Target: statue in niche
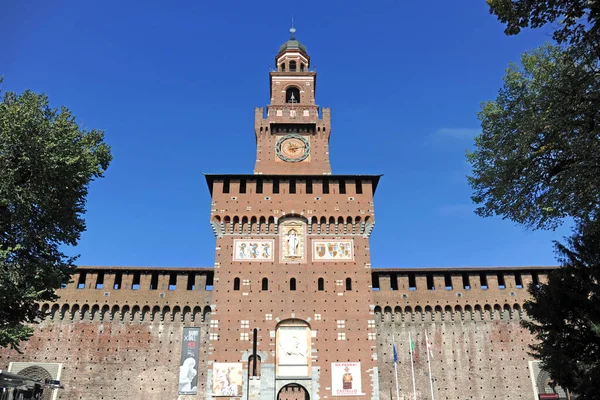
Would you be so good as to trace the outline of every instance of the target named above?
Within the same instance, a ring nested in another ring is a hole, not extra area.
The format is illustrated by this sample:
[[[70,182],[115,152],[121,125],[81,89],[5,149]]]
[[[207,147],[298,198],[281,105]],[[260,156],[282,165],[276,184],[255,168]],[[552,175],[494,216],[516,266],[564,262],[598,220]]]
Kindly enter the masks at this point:
[[[297,252],[298,248],[299,240],[297,236],[297,233],[295,229],[291,229],[288,233],[287,237],[288,249],[288,254],[291,256],[297,256]]]

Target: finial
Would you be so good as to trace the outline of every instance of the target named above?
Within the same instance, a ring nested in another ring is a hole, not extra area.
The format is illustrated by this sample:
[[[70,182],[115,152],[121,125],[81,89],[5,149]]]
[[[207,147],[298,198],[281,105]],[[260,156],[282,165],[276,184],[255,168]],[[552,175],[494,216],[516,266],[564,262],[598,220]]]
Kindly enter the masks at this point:
[[[290,37],[291,40],[293,40],[295,39],[295,35],[296,29],[294,27],[294,18],[292,15],[292,25],[289,31],[291,36]]]

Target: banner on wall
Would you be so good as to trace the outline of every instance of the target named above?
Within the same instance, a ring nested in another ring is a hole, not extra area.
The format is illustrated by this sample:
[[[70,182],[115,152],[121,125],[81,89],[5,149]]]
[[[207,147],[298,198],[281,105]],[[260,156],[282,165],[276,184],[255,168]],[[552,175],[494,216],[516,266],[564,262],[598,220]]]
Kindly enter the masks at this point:
[[[331,372],[332,378],[332,396],[357,396],[362,395],[361,370],[360,362],[337,362],[332,364]]]
[[[242,363],[214,363],[213,368],[213,396],[241,397],[242,393]]]
[[[179,378],[179,386],[178,395],[197,395],[198,366],[200,339],[200,328],[190,327],[184,327],[183,331],[181,360]]]

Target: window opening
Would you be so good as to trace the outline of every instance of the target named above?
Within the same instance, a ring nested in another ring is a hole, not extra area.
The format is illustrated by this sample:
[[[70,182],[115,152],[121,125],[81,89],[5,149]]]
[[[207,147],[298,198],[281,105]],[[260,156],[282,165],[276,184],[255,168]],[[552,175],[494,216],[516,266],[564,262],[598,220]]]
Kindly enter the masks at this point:
[[[122,279],[123,273],[120,271],[115,273],[115,278],[113,288],[114,289],[116,290],[121,289],[122,283]]]
[[[313,192],[313,183],[312,179],[308,178],[306,181],[306,194],[312,194]]]
[[[413,291],[417,289],[416,281],[416,277],[414,273],[410,273],[408,274],[409,280],[409,290],[413,290]]]
[[[347,291],[351,291],[352,289],[352,282],[351,278],[346,278],[346,289]]]
[[[504,289],[506,288],[504,275],[502,272],[498,272],[497,276],[498,282],[498,286],[500,289]]]
[[[323,278],[319,278],[318,281],[318,290],[320,291],[324,291],[324,280]]]
[[[188,272],[188,277],[186,289],[189,290],[195,290],[195,273],[191,272],[189,274]]]
[[[296,289],[296,280],[295,278],[291,278],[290,281],[290,289],[291,291],[295,291]]]
[[[223,193],[230,193],[230,180],[228,179],[224,179],[223,184]]]
[[[96,282],[95,288],[98,289],[102,289],[104,285],[104,272],[98,272]]]
[[[241,179],[240,182],[240,194],[242,194],[246,193],[246,181],[245,179]]]
[[[235,291],[239,291],[240,289],[240,278],[236,277],[234,280],[233,290]]]
[[[516,288],[520,288],[519,289],[523,288],[522,276],[520,272],[515,272],[515,282]]]
[[[398,290],[398,279],[397,274],[390,274],[390,286],[391,290],[395,291]]]
[[[269,284],[268,277],[267,279],[266,277],[262,279],[262,289],[263,291],[267,291],[268,289],[268,282]]]
[[[169,279],[169,283],[168,290],[173,291],[171,290],[176,290],[177,280],[177,273],[171,273]]]
[[[298,88],[294,87],[291,87],[286,90],[286,103],[293,104],[298,104],[300,101],[300,92]]]
[[[279,192],[279,179],[274,179],[273,182],[273,192],[274,194],[278,194]]]
[[[539,276],[537,272],[532,272],[532,282],[534,286],[534,287],[539,288],[540,286],[539,280]]]
[[[346,182],[344,180],[340,180],[339,183],[339,193],[342,194],[346,194]]]
[[[79,275],[78,285],[77,288],[80,289],[84,289],[85,287],[86,281],[86,277],[87,273],[85,272],[81,272]]]
[[[132,289],[133,290],[138,290],[140,287],[140,279],[141,275],[140,272],[136,272],[133,274]]]
[[[356,179],[356,194],[361,194],[363,193],[362,188],[362,181],[360,179]]]
[[[432,273],[428,273],[426,274],[427,284],[427,289],[430,290],[435,290],[434,279]]]
[[[296,72],[296,70],[297,66],[296,61],[290,61],[289,64],[289,71],[292,72]]]
[[[485,273],[483,272],[481,272],[480,275],[480,283],[481,289],[487,289],[488,287],[487,281],[487,277]]]
[[[463,288],[467,290],[468,290],[471,288],[470,283],[470,277],[468,273],[464,273],[462,274]]]
[[[445,289],[447,290],[451,290],[453,289],[451,276],[450,273],[446,272],[444,275],[445,285]]]
[[[258,179],[256,185],[256,193],[258,194],[262,194],[263,192],[263,181],[262,179]]]
[[[157,290],[158,284],[158,274],[157,272],[153,272],[151,277],[150,290]]]
[[[322,184],[322,193],[325,194],[329,194],[329,181],[327,179],[323,179]]]
[[[296,180],[294,179],[290,179],[289,184],[289,193],[291,194],[295,194],[296,192]]]

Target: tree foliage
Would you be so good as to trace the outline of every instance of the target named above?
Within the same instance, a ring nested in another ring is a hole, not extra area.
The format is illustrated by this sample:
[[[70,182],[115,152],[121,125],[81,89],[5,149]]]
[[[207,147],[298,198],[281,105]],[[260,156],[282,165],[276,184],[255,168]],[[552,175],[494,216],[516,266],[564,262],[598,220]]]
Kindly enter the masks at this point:
[[[555,228],[567,217],[582,220],[594,219],[600,208],[600,77],[595,56],[577,51],[564,51],[557,47],[548,45],[522,55],[521,65],[511,64],[506,72],[503,86],[495,100],[484,103],[479,114],[483,132],[475,139],[475,150],[466,155],[472,166],[472,173],[468,180],[474,191],[472,198],[479,206],[476,211],[481,216],[499,215],[535,229]]]
[[[506,25],[505,34],[510,35],[518,34],[523,27],[538,28],[551,23],[555,28],[553,36],[556,41],[561,44],[567,44],[573,47],[586,48],[600,58],[600,0],[487,0],[491,13],[497,16],[500,21]]]
[[[18,348],[19,342],[28,339],[34,330],[28,325],[44,315],[38,308],[38,302],[56,300],[55,290],[68,281],[74,269],[75,257],[66,256],[61,249],[65,246],[75,246],[86,226],[83,217],[89,183],[96,178],[102,177],[111,160],[110,148],[104,142],[104,132],[96,130],[87,131],[79,127],[70,111],[64,107],[59,110],[50,108],[47,97],[30,91],[20,94],[5,92],[0,107],[0,295],[0,346]]]
[[[556,248],[563,267],[550,273],[547,283],[538,288],[531,287],[532,300],[526,302],[524,308],[531,319],[522,323],[540,341],[532,347],[533,354],[541,360],[545,369],[550,372],[551,377],[562,386],[578,394],[578,400],[600,399],[600,233],[597,222],[586,222],[570,240],[567,246],[556,243]]]

